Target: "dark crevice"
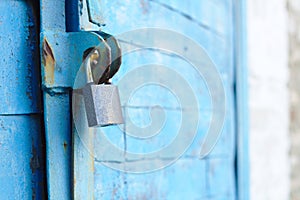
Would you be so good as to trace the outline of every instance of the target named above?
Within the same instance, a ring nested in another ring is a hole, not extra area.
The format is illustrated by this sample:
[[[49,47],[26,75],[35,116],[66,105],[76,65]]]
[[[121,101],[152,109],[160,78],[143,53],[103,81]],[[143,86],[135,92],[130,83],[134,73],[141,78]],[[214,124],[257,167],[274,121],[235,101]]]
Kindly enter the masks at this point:
[[[48,199],[47,180],[46,159],[47,161],[46,152],[46,146],[45,129],[43,111],[43,100],[41,86],[41,75],[40,62],[41,64],[39,46],[40,48],[40,41],[39,37],[40,33],[40,0],[27,0],[29,8],[32,13],[32,21],[33,25],[30,28],[30,32],[31,36],[30,41],[34,44],[34,52],[31,56],[34,61],[36,73],[33,73],[38,77],[32,77],[38,81],[31,83],[34,84],[38,84],[38,86],[32,84],[32,87],[37,87],[37,97],[36,101],[38,101],[39,109],[39,113],[29,113],[27,114],[39,120],[37,120],[40,125],[40,135],[37,135],[36,138],[32,138],[32,157],[30,161],[30,166],[34,177],[38,182],[35,181],[31,183],[36,185],[33,188],[32,199]],[[40,191],[36,190],[39,189]],[[26,114],[21,115],[27,115]]]

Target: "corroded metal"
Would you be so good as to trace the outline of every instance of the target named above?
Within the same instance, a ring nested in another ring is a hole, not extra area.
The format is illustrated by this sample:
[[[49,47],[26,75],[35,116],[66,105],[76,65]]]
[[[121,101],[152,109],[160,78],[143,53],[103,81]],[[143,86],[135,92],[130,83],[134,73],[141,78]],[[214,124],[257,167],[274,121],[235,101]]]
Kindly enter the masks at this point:
[[[44,77],[45,82],[49,83],[51,86],[54,82],[54,76],[55,64],[55,60],[54,56],[53,51],[46,38],[44,38],[42,45],[42,62],[45,67],[44,68],[45,72],[44,75],[43,79]]]
[[[73,87],[75,77],[82,63],[82,59],[84,54],[87,49],[96,47],[99,51],[99,62],[102,65],[92,69],[92,70],[96,77],[101,77],[103,72],[101,70],[106,67],[110,65],[111,59],[111,55],[110,48],[104,40],[99,34],[92,32],[61,32],[45,31],[41,33],[41,39],[42,43],[41,48],[41,58],[42,85],[44,89],[48,91],[48,93],[53,93],[60,92],[56,90],[59,90],[65,92],[66,89],[69,90]]]

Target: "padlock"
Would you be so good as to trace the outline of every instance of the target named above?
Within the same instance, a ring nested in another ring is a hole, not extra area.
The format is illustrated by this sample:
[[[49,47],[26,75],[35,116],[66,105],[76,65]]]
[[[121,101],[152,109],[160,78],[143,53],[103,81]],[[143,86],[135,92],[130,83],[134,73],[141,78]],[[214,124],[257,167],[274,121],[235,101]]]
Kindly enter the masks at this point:
[[[82,88],[82,92],[84,99],[85,106],[88,124],[89,127],[104,126],[119,124],[123,124],[123,119],[121,107],[119,94],[117,86],[110,84],[108,80],[111,77],[108,77],[109,71],[109,66],[105,66],[101,65],[100,56],[100,51],[96,49],[92,49],[85,59],[84,63],[86,76],[86,80],[87,84]],[[99,80],[103,79],[105,84],[95,84],[99,82]],[[96,77],[95,81],[95,74],[100,75],[100,77]],[[96,71],[99,73],[92,73]]]
[[[123,120],[121,107],[119,94],[117,86],[110,84],[105,84],[97,85],[93,83],[88,83],[83,89],[83,93],[88,123],[89,127],[101,126],[105,126],[117,124],[122,124]]]

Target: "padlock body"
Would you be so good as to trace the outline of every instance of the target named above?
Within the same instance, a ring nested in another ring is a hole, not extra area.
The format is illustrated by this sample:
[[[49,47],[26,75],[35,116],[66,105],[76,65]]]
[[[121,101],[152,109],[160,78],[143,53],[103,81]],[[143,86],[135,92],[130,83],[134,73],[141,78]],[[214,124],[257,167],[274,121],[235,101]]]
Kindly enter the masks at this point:
[[[88,83],[83,89],[83,93],[88,123],[89,127],[101,126],[105,126],[117,124],[123,124],[123,119],[121,107],[119,94],[117,86],[109,84],[96,85],[92,83]]]

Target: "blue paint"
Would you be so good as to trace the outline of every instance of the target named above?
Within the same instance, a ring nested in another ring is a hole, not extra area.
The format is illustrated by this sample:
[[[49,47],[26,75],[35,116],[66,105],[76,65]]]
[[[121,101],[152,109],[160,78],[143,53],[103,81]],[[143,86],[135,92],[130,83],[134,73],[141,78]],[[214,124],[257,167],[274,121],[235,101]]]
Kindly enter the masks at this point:
[[[71,124],[69,96],[69,91],[64,88],[57,88],[57,90],[52,91],[45,87],[43,87],[44,118],[46,141],[47,172],[47,179],[48,199],[71,199],[71,146]],[[50,31],[65,32],[66,29],[65,24],[65,0],[59,0],[55,1],[49,0],[40,0],[40,16],[41,22],[40,26],[41,32]],[[41,68],[42,78],[42,85],[45,86],[44,71],[44,67]],[[42,56],[42,42],[40,47]]]
[[[0,93],[1,97],[0,110],[0,114],[21,114],[40,113],[40,99],[38,87],[38,79],[39,75],[38,70],[38,60],[34,59],[38,56],[36,49],[37,49],[37,39],[36,24],[33,11],[28,3],[23,1],[19,2],[13,2],[5,0],[0,2],[1,20],[0,40],[2,46],[0,64],[1,64],[0,75]]]
[[[244,53],[240,58],[236,51],[240,48],[244,49],[244,45],[234,43],[233,39],[236,32],[242,37],[239,41],[244,42],[244,28],[236,30],[235,13],[239,7],[239,3],[231,0],[221,1],[214,0],[188,1],[184,2],[155,0],[125,1],[116,1],[103,0],[100,7],[99,1],[88,0],[90,4],[97,4],[89,12],[98,14],[92,20],[102,23],[102,17],[107,25],[102,30],[115,35],[130,30],[143,27],[159,27],[174,30],[186,35],[197,41],[208,52],[221,74],[226,91],[227,111],[226,122],[220,139],[211,155],[202,161],[198,159],[200,145],[207,130],[212,110],[207,89],[201,78],[193,75],[195,74],[188,64],[179,59],[152,52],[138,52],[124,57],[121,69],[112,82],[117,83],[128,72],[138,66],[159,60],[163,64],[179,72],[190,82],[193,89],[198,94],[197,98],[199,103],[202,107],[199,111],[201,122],[196,139],[186,154],[173,165],[157,172],[144,174],[129,174],[115,171],[101,165],[102,160],[96,160],[94,165],[92,158],[86,150],[76,135],[71,139],[70,97],[69,88],[73,85],[74,71],[70,68],[74,60],[70,57],[64,58],[64,51],[77,56],[74,69],[78,69],[81,58],[80,53],[86,44],[79,44],[81,50],[72,52],[70,48],[76,40],[65,37],[61,40],[52,33],[63,33],[82,30],[97,30],[97,26],[88,18],[86,1],[70,1],[65,6],[65,1],[41,0],[41,29],[43,33],[42,38],[46,35],[51,44],[67,44],[61,48],[53,46],[54,55],[62,65],[54,71],[54,81],[52,85],[43,80],[45,120],[47,147],[47,157],[48,195],[49,199],[68,199],[73,195],[76,200],[84,197],[101,199],[247,199],[248,191],[247,160],[247,125],[240,123],[246,119],[246,113],[237,114],[235,104],[237,99],[237,113],[244,109],[245,95],[239,92],[245,91],[245,73],[244,68],[234,66],[244,66],[245,62]],[[137,92],[130,105],[123,105],[131,110],[126,118],[131,117],[136,124],[144,126],[150,122],[147,107],[157,104],[169,109],[165,114],[167,118],[167,125],[163,126],[162,135],[149,141],[140,141],[128,136],[124,137],[123,133],[116,127],[108,127],[104,129],[108,138],[120,148],[136,152],[149,152],[168,144],[173,136],[180,114],[176,109],[178,105],[172,94],[166,93],[163,88],[151,87],[146,87],[141,91]],[[127,165],[125,161],[119,162],[112,154],[109,160],[123,166]],[[238,152],[238,170],[235,167],[236,152]],[[243,8],[236,16],[244,16]],[[236,95],[234,89],[237,80],[238,86]],[[73,151],[73,169],[71,158]],[[237,130],[239,134],[236,142]],[[180,42],[184,45],[184,41],[173,41]],[[235,123],[238,116],[238,125]],[[71,8],[76,10],[67,11]]]
[[[133,2],[125,1],[113,1],[103,0],[104,10],[108,11],[103,15],[106,25],[103,30],[114,35],[117,35],[126,31],[144,27],[159,27],[174,30],[190,37],[203,46],[216,65],[221,74],[226,92],[227,110],[226,122],[220,140],[210,156],[203,160],[198,159],[200,145],[207,130],[212,110],[207,89],[201,77],[195,77],[191,67],[186,63],[179,59],[148,51],[136,52],[123,58],[123,64],[117,75],[113,78],[113,82],[117,84],[120,79],[131,70],[144,64],[157,63],[165,65],[182,74],[184,78],[188,79],[191,86],[196,93],[198,101],[201,106],[200,115],[201,119],[197,137],[192,145],[183,157],[178,160],[175,164],[160,171],[148,174],[128,174],[114,171],[100,165],[101,161],[97,160],[95,167],[95,198],[130,199],[236,199],[235,154],[236,156],[235,99],[234,86],[235,82],[234,49],[233,35],[234,31],[234,1],[187,1],[183,2],[154,0]],[[153,87],[146,87],[136,93],[134,98],[128,106],[130,110],[129,117],[139,125],[147,125],[149,118],[147,107],[158,104],[167,110],[165,113],[168,125],[164,126],[160,135],[148,141],[139,141],[129,136],[122,137],[122,133],[114,127],[104,129],[108,138],[116,145],[129,151],[143,153],[155,150],[169,143],[174,134],[180,113],[175,111],[178,106],[176,99],[161,88]],[[125,161],[118,165],[126,165]],[[184,45],[184,41],[173,41],[180,42]],[[144,163],[148,161],[135,161]],[[111,175],[111,179],[106,179]]]
[[[0,115],[0,155],[1,159],[0,170],[0,199],[41,199],[45,197],[44,178],[44,155],[42,155],[41,129],[40,124],[41,122],[40,115],[12,115],[6,116]]]
[[[40,27],[41,25],[41,31],[45,30],[60,31],[65,31],[66,29],[66,19],[65,10],[66,6],[65,5],[65,1],[61,0],[54,1],[46,0],[40,0],[40,18],[41,22]]]
[[[76,10],[69,10],[74,8],[79,5],[79,1],[63,1],[41,0],[41,42],[40,46],[41,50],[41,65],[42,83],[44,102],[44,110],[47,158],[47,171],[48,199],[68,199],[72,197],[76,199],[86,198],[91,199],[93,195],[93,158],[81,143],[74,128],[72,132],[71,109],[71,90],[73,86],[75,77],[82,62],[83,52],[90,47],[98,46],[102,40],[96,33],[88,32],[79,32],[79,23]]]
[[[38,43],[38,31],[37,12],[38,8],[34,5],[35,1],[16,1],[2,0],[0,4],[0,43],[2,48],[0,53],[1,57],[0,62],[1,67],[0,72],[0,154],[1,159],[0,170],[0,199],[44,199],[46,195],[45,181],[44,170],[44,147],[41,122],[42,123],[39,80]]]
[[[46,102],[44,109],[46,138],[47,168],[48,192],[48,199],[68,199],[71,195],[71,151],[72,141],[69,133],[71,129],[71,123],[66,123],[71,120],[69,115],[71,111],[69,105],[70,105],[69,98],[69,94],[56,94],[52,96],[46,93],[44,95],[44,102]]]
[[[87,48],[96,46],[102,42],[101,38],[95,33],[91,32],[66,32],[60,31],[54,32],[50,30],[46,30],[41,33],[41,41],[47,42],[55,59],[55,64],[53,67],[53,71],[50,70],[46,71],[46,63],[42,62],[41,66],[42,70],[42,87],[46,90],[53,90],[60,91],[69,90],[73,87],[75,78],[80,67],[82,63],[83,53]],[[43,48],[43,44],[41,44],[41,48]],[[42,60],[44,55],[42,54]]]
[[[103,8],[103,5],[101,5],[101,1],[90,0],[86,0],[87,7],[87,11],[89,19],[89,22],[96,25],[100,27],[101,26],[105,26],[102,15],[103,11],[103,10],[100,9]]]
[[[201,161],[197,160],[184,159],[180,159],[173,165],[155,173],[134,175],[135,174],[130,174],[126,175],[127,187],[128,187],[126,197],[128,199],[205,199],[207,196],[206,175],[205,177],[206,168],[205,163]]]
[[[235,17],[235,26],[237,41],[235,45],[236,50],[235,54],[236,56],[235,60],[236,70],[236,93],[237,121],[237,126],[236,126],[238,135],[237,136],[237,164],[238,168],[237,171],[238,175],[237,180],[238,194],[238,198],[247,200],[250,199],[250,181],[249,172],[250,174],[249,165],[249,125],[248,92],[248,81],[247,58],[247,31],[246,6],[246,0],[240,1],[235,1],[235,9],[236,11],[235,15],[240,17]]]

